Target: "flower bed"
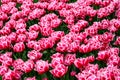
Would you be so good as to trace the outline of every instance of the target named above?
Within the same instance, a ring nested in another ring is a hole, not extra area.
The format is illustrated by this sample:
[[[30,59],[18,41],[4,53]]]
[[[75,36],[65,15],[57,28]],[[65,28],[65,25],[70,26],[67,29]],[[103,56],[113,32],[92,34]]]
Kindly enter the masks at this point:
[[[0,80],[120,80],[120,49],[119,51],[120,45],[120,0],[1,0],[0,3]]]

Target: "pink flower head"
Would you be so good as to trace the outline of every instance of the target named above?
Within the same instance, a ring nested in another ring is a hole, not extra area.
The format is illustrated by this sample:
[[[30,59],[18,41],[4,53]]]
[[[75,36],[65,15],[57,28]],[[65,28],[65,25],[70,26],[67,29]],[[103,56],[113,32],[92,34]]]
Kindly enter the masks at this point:
[[[119,55],[119,48],[109,48],[110,55]]]
[[[70,25],[74,24],[74,16],[73,15],[69,15],[69,17],[68,15],[64,21],[66,23]]]
[[[8,39],[13,43],[16,41],[17,35],[16,33],[12,32],[12,33],[8,35]]]
[[[107,62],[107,65],[115,66],[119,66],[120,58],[119,56],[113,54],[112,56],[111,54]]]
[[[0,13],[1,17],[0,15],[0,20],[4,20],[2,21],[7,20],[8,20],[8,18],[7,14],[3,12],[0,10],[1,12]]]
[[[25,46],[23,42],[18,42],[20,43],[16,43],[13,48],[14,52],[23,52],[25,48]]]
[[[31,51],[29,51],[27,55],[29,59],[30,58],[32,60],[37,60],[41,58],[42,57],[42,53],[38,52],[40,51],[33,50]]]
[[[8,36],[3,36],[1,37],[0,38],[0,44],[1,42],[0,46],[0,50],[9,49],[10,47],[11,41],[6,37]]]
[[[104,19],[104,21],[103,19],[101,23],[102,29],[107,29],[110,25],[110,24],[109,20]]]
[[[102,4],[102,0],[95,0],[95,4],[98,5]]]
[[[97,16],[98,18],[102,18],[108,16],[108,12],[107,12],[106,8],[100,8],[97,12]]]
[[[117,38],[114,44],[116,45],[120,45],[120,37],[117,37]]]
[[[84,45],[83,43],[79,48],[79,52],[86,53],[91,51],[91,47],[90,44]]]
[[[39,60],[37,61],[36,62],[34,70],[38,72],[40,74],[42,74],[48,71],[49,70],[49,66],[48,61]]]
[[[48,80],[48,78],[42,78],[42,80]]]
[[[63,54],[56,52],[58,53],[53,54],[51,57],[52,59],[59,58],[63,58],[65,56]]]
[[[110,57],[110,53],[106,50],[104,51],[100,51],[98,54],[98,55],[97,59],[100,60],[105,60],[109,58]]]
[[[18,9],[15,7],[13,7],[9,13],[12,14],[17,13]]]
[[[73,42],[69,45],[68,50],[68,52],[77,52],[79,49],[79,43],[77,42]]]
[[[62,23],[61,20],[62,19],[57,19],[59,18],[52,20],[51,22],[51,26],[52,28],[56,28]]]
[[[64,36],[64,32],[62,31],[56,31],[52,33],[51,36],[55,41],[59,41],[61,38],[62,37]]]
[[[29,31],[31,32],[26,33],[28,39],[31,40],[35,40],[38,36],[39,32],[33,31]]]
[[[18,70],[22,70],[24,62],[22,59],[18,59],[14,60],[14,61],[12,65],[14,69]]]
[[[21,23],[19,21],[16,25],[15,29],[17,30],[20,29],[26,28],[26,24],[25,23]]]
[[[13,0],[1,0],[1,3],[8,3],[12,1]]]
[[[72,32],[79,32],[80,31],[88,25],[88,22],[83,20],[79,20],[76,24],[71,27],[70,30]]]
[[[13,79],[12,75],[13,77],[12,72],[12,70],[8,70],[8,72],[3,75],[2,79],[5,80],[12,80]]]
[[[113,40],[114,36],[112,33],[106,32],[102,35],[102,41],[105,43],[107,43]]]
[[[28,48],[33,48],[36,43],[36,41],[28,41],[26,44]]]
[[[93,56],[89,56],[88,59],[89,62],[94,62],[95,61],[95,57]]]
[[[7,35],[11,33],[11,29],[8,27],[4,26],[1,30],[0,34],[3,35]]]
[[[24,5],[23,4],[20,8],[22,9],[22,12],[23,16],[28,16],[29,14],[29,12],[30,14],[32,10],[28,7]],[[21,8],[24,6],[24,9]]]
[[[13,62],[13,59],[9,57],[5,57],[2,61],[2,65],[9,66],[11,66]]]
[[[66,52],[69,46],[69,43],[67,42],[60,42],[56,44],[58,45],[57,46],[56,51],[62,52]]]
[[[64,64],[67,65],[68,65],[68,66],[73,64],[76,58],[76,54],[68,54],[65,56],[65,60]]]
[[[12,72],[12,78],[13,80],[17,80],[21,79],[21,77],[23,74],[24,73],[18,70],[15,70],[15,68]]]
[[[85,40],[88,34],[84,32],[83,33],[77,34],[75,35],[73,39],[75,40],[73,41],[80,42],[81,42]]]
[[[27,32],[25,28],[20,29],[16,30],[16,34],[25,34]]]
[[[24,34],[21,34],[17,35],[16,43],[17,42],[25,42],[26,40],[26,35]]]
[[[70,72],[71,77],[72,76],[75,76],[77,74],[75,73],[77,72],[74,71]]]
[[[92,75],[88,77],[87,80],[99,80],[99,79],[96,75]]]
[[[8,66],[8,67],[12,65],[13,61],[14,60],[10,57],[12,57],[12,53],[10,52],[6,52],[5,54],[1,55],[0,56],[0,63],[2,63],[2,65]]]
[[[51,48],[54,46],[55,42],[52,37],[47,37],[49,38],[42,38],[39,42],[39,43],[42,48],[42,49],[46,49]]]
[[[64,63],[63,58],[57,57],[59,58],[56,58],[52,59],[50,66],[54,68],[55,68],[57,65],[62,64]]]
[[[21,78],[22,72],[20,71],[15,70],[11,71],[13,70],[8,70],[8,72],[3,75],[2,79],[5,80],[19,80]]]
[[[34,62],[31,60],[29,60],[24,63],[22,68],[25,73],[28,73],[33,70],[34,66]]]
[[[49,4],[47,9],[50,10],[55,10],[55,9],[57,5],[57,1],[53,1]]]
[[[8,68],[8,67],[4,65],[3,65],[1,66],[0,67],[0,76],[3,76],[6,72],[7,74]]]
[[[11,19],[16,20],[20,19],[21,16],[22,18],[22,13],[21,12],[17,12],[11,15]],[[18,24],[18,26],[19,26],[19,25]]]
[[[6,13],[8,13],[11,9],[8,4],[2,4],[1,6],[1,10]]]
[[[52,59],[50,65],[53,69],[54,68],[59,64],[63,64],[64,62],[64,55],[60,53],[56,53],[51,56]]]
[[[58,64],[54,69],[50,71],[51,73],[54,77],[58,77],[59,78],[63,76],[67,73],[68,67],[66,67],[66,66],[62,64]]]
[[[98,27],[94,26],[91,26],[86,29],[85,30],[86,33],[91,36],[94,35],[96,35],[98,32]]]
[[[42,47],[39,42],[36,42],[33,44],[29,46],[33,46],[33,49],[36,50],[40,51],[43,50]]]
[[[16,21],[12,19],[10,20],[7,22],[6,22],[5,26],[11,28],[9,29],[14,29],[16,25]]]
[[[78,68],[80,69],[81,68],[88,65],[89,62],[87,58],[78,58],[74,61],[74,65]]]
[[[52,13],[52,14],[45,15],[45,16],[41,18],[39,24],[42,28],[46,27],[47,28],[55,28],[59,26],[61,22],[61,21],[58,17],[58,16]],[[42,29],[41,30],[42,32]],[[44,29],[43,28],[43,30],[44,30]]]
[[[32,31],[40,31],[40,26],[37,24],[35,24],[31,26],[30,25],[29,29],[30,33]]]
[[[45,15],[45,10],[43,9],[36,8],[36,9],[29,13],[28,19],[29,18],[31,20],[38,18],[40,18],[44,13]],[[39,13],[39,14],[38,15],[38,13]]]
[[[105,0],[107,1],[103,1],[102,4],[104,6],[105,6],[109,5],[111,1],[109,0]]]
[[[42,35],[45,36],[50,36],[52,32],[53,34],[54,30],[50,27],[41,27],[40,30]]]
[[[49,3],[44,0],[43,1],[45,1],[45,2],[43,2],[41,3],[41,2],[38,2],[33,5],[38,8],[46,9],[48,7]],[[42,0],[41,0],[42,1]]]
[[[36,79],[35,75],[34,77],[29,77],[24,80],[36,80]]]

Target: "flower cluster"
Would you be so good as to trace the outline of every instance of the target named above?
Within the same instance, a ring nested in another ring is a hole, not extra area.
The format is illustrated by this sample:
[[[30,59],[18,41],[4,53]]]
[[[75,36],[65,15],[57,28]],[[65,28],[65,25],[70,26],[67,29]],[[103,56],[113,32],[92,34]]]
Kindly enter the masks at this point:
[[[38,2],[34,2],[37,0],[1,0],[0,3],[0,77],[3,80],[49,80],[57,78],[71,78],[81,80],[120,80],[120,56],[119,52],[120,52],[119,48],[120,44],[120,1],[118,0],[77,0],[73,3],[69,3],[75,0],[38,0]],[[68,79],[62,79],[65,80],[70,80]],[[53,76],[53,78],[50,77]]]

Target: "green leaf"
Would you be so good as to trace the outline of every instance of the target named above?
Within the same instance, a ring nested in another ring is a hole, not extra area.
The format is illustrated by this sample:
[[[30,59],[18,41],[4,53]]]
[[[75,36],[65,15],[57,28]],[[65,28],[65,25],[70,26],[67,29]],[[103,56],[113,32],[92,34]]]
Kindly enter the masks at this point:
[[[69,34],[69,30],[66,23],[63,22],[60,26],[54,29],[56,31],[64,31],[66,35],[68,32]]]
[[[118,17],[115,16],[115,12],[112,13],[106,17],[106,19],[110,20],[114,18],[114,19]]]
[[[57,80],[50,72],[46,72],[46,73],[48,80]]]
[[[102,34],[106,32],[108,32],[108,30],[106,29],[101,29],[103,30],[98,30],[98,34]]]
[[[78,0],[69,0],[69,3],[73,3],[77,1]]]
[[[25,62],[28,58],[27,57],[27,52],[29,51],[25,50],[24,51],[22,54],[22,57],[21,57]]]
[[[99,66],[99,68],[103,68],[107,66],[105,62],[104,61],[100,61],[96,60],[92,63],[100,65]]]
[[[48,49],[43,52],[42,60],[49,60],[50,62],[50,57],[52,54],[50,52],[51,49]]]
[[[1,4],[1,0],[0,1],[0,7],[2,3]]]
[[[0,80],[2,80],[2,76],[0,76]]]
[[[98,5],[92,5],[91,8],[92,6],[94,10],[97,10],[101,7]]]
[[[39,1],[37,0],[32,1],[35,3],[36,3]]]
[[[13,57],[16,61],[17,58],[15,54],[13,54]]]
[[[28,20],[27,24],[26,22],[27,26],[27,29],[31,26],[35,24],[38,24],[39,20],[37,19],[33,19],[35,20]]]
[[[20,6],[23,5],[18,3],[16,5],[16,9],[17,7],[19,11],[20,10]]]
[[[120,30],[119,30],[115,32],[116,36],[120,36]]]

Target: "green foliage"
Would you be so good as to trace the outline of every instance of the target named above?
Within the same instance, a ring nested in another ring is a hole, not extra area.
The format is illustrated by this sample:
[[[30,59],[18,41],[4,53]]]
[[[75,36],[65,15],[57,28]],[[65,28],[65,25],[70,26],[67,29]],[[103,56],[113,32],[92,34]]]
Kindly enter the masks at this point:
[[[63,22],[60,26],[54,29],[56,31],[64,31],[66,35],[68,32],[69,34],[69,30],[66,23]]]
[[[16,9],[17,7],[19,11],[20,10],[20,6],[23,5],[18,3],[16,5]]]
[[[27,56],[28,50],[26,50],[28,49],[24,50],[24,52],[18,53],[13,53],[13,59],[17,59],[20,58],[25,61],[29,58]]]
[[[106,32],[108,32],[108,30],[104,29],[100,30],[98,30],[98,34],[102,34]]]
[[[54,47],[50,49],[48,49],[42,52],[43,53],[42,60],[47,60],[51,61],[51,60],[50,56],[55,53],[56,53],[55,47]]]
[[[116,18],[115,13],[114,11],[113,13],[112,13],[105,18],[109,20],[110,20],[114,18],[115,19]]]
[[[0,80],[2,80],[2,77],[0,75]]]
[[[1,0],[0,1],[0,7],[1,5]]]
[[[73,3],[77,1],[78,0],[69,0],[69,3]]]
[[[96,57],[97,57],[98,50],[94,50],[96,51],[92,51],[88,53],[83,53],[77,52],[76,55],[77,58],[85,58],[89,56],[93,56],[92,55]]]
[[[119,30],[115,32],[116,37],[117,36],[120,36],[120,30]]]
[[[38,24],[39,20],[37,19],[33,19],[35,20],[28,20],[27,24],[27,28],[28,28],[33,25],[36,24]]]
[[[39,1],[37,0],[32,1],[35,3],[36,3]]]
[[[35,71],[31,71],[30,73],[24,73],[21,78],[23,79],[21,80],[23,80],[28,77],[32,77],[37,75],[39,74]]]
[[[100,61],[96,60],[92,63],[100,65],[99,66],[99,68],[103,68],[107,66],[105,62],[104,61]]]
[[[94,5],[92,6],[94,10],[97,10],[101,7],[98,5]]]

